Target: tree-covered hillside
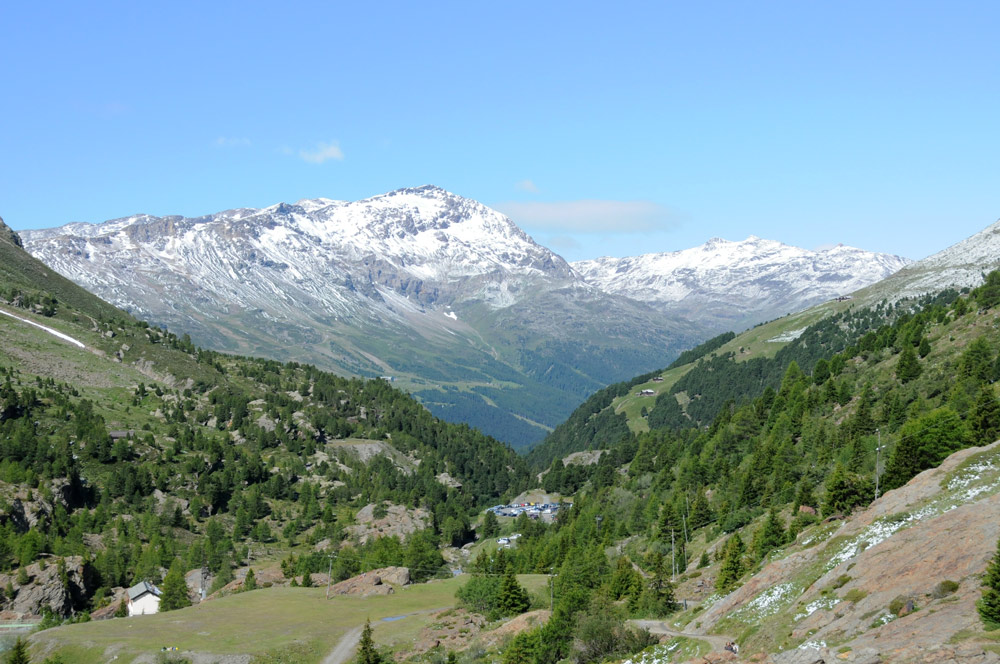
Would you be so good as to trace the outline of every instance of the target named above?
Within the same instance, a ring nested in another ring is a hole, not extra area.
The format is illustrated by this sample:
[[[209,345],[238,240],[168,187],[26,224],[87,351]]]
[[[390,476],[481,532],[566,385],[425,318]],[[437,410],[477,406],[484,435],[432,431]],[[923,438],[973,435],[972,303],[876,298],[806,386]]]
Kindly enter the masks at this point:
[[[438,545],[460,544],[471,537],[470,514],[527,485],[526,464],[508,448],[468,427],[439,421],[414,400],[383,381],[342,378],[301,364],[225,355],[196,348],[189,340],[135,320],[57,276],[21,250],[12,234],[0,239],[0,308],[12,315],[0,316],[0,579],[0,605],[25,600],[54,564],[79,572],[59,575],[64,589],[45,605],[59,614],[94,608],[116,588],[145,580],[160,582],[175,560],[186,569],[206,566],[219,585],[261,545],[306,554],[289,557],[290,574],[320,570],[327,558],[313,554],[317,542],[334,549],[350,536],[355,514],[366,505],[422,508],[430,515],[425,528],[402,542],[380,544],[379,563],[441,566]],[[349,576],[367,564],[346,554],[336,574]],[[39,324],[81,343],[85,348],[43,330]]]
[[[642,639],[613,626],[626,616],[662,618],[676,609],[674,584],[686,581],[686,597],[709,592],[690,579],[707,579],[718,600],[740,586],[767,561],[768,554],[791,543],[804,528],[822,528],[818,520],[866,507],[881,493],[904,484],[922,470],[935,467],[954,451],[1000,439],[1000,408],[996,382],[1000,377],[1000,273],[990,273],[984,286],[963,295],[953,291],[920,300],[852,312],[810,328],[772,359],[741,363],[730,355],[703,359],[677,394],[687,391],[689,408],[697,399],[717,403],[715,415],[690,416],[686,409],[636,435],[608,407],[615,395],[629,390],[627,383],[596,393],[562,428],[591,441],[607,441],[606,450],[592,465],[564,464],[559,457],[549,462],[541,481],[545,490],[575,496],[573,508],[548,528],[520,516],[509,528],[521,534],[514,549],[477,562],[482,570],[510,565],[519,572],[555,572],[555,611],[548,625],[518,637],[508,651],[507,663],[551,664],[567,656],[584,663],[629,652]],[[580,647],[599,634],[608,651],[592,660]],[[777,638],[800,644],[805,637],[781,633]],[[856,602],[869,591],[858,588],[852,596]]]

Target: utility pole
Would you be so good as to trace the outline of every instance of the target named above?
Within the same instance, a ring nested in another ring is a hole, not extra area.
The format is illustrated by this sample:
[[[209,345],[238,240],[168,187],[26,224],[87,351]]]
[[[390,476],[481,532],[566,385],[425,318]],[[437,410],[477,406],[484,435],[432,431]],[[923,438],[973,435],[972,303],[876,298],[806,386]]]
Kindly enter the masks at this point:
[[[328,601],[330,592],[332,580],[332,564],[334,556],[330,553],[329,560],[328,581],[326,593],[326,598]]]
[[[879,482],[880,478],[880,454],[882,446],[881,445],[880,430],[878,427],[876,431],[878,438],[876,451],[877,451],[875,475],[876,475],[875,500],[878,500],[880,493],[880,486]]]
[[[674,583],[676,575],[677,568],[676,561],[674,532],[671,528],[671,536],[672,558],[672,575],[671,582]]]

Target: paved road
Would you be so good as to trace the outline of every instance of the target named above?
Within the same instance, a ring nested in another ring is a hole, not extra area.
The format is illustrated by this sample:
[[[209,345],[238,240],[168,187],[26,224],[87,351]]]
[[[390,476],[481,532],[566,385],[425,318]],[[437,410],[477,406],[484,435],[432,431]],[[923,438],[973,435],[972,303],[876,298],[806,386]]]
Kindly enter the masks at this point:
[[[363,630],[363,626],[358,626],[348,631],[341,639],[330,653],[326,657],[321,664],[345,664],[351,659],[358,644]]]
[[[720,635],[712,635],[688,633],[678,631],[668,626],[667,622],[652,620],[631,620],[630,622],[641,628],[647,629],[650,633],[663,635],[684,637],[697,639],[708,642],[714,651],[724,651],[726,643],[735,640],[731,637]]]

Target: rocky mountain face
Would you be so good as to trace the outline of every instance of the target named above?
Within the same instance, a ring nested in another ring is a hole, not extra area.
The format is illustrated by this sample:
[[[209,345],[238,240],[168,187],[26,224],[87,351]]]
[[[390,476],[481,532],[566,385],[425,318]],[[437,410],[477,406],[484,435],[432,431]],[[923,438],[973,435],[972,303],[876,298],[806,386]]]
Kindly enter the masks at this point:
[[[1000,219],[978,233],[935,254],[909,265],[890,277],[861,290],[858,296],[861,301],[876,302],[882,299],[896,300],[905,297],[911,297],[952,287],[957,288],[972,287],[981,283],[984,275],[1000,265]]]
[[[439,416],[469,423],[517,446],[536,442],[587,395],[609,383],[668,364],[681,351],[722,328],[744,326],[811,301],[831,297],[886,276],[902,264],[901,259],[841,248],[819,255],[755,239],[742,243],[712,242],[671,263],[666,255],[593,261],[572,265],[532,240],[509,219],[479,203],[431,186],[396,191],[357,202],[312,199],[260,209],[236,209],[198,218],[135,216],[94,225],[77,223],[54,229],[22,232],[25,246],[32,254],[82,286],[141,318],[191,336],[195,342],[214,349],[307,362],[348,374],[393,377]]]
[[[811,251],[751,236],[744,241],[734,242],[716,238],[698,247],[669,253],[659,253],[623,258],[604,258],[576,262],[571,265],[590,283],[606,292],[650,303],[670,315],[688,318],[719,331],[741,329],[847,294],[886,278],[911,262],[898,256],[879,254],[841,245],[822,251]]]
[[[845,520],[831,522],[802,533],[797,541],[772,556],[772,561],[737,590],[710,603],[690,627],[693,631],[752,635],[742,644],[750,653],[760,650],[771,653],[766,660],[779,664],[798,662],[947,661],[983,655],[983,642],[976,638],[981,628],[975,604],[981,595],[980,578],[995,551],[1000,529],[996,518],[1000,504],[1000,442],[954,453],[939,467],[924,472]]]

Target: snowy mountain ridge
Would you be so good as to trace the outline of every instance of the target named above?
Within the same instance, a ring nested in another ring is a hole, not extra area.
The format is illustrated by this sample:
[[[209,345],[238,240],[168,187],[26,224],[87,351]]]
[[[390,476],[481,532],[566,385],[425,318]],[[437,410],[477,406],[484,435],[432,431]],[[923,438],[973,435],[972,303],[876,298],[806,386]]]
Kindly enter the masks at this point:
[[[885,280],[862,289],[858,295],[870,302],[884,298],[892,300],[938,291],[951,287],[974,287],[980,284],[986,272],[1000,268],[1000,219],[981,231],[933,255],[911,264]]]
[[[902,257],[870,252],[842,245],[819,251],[807,250],[751,235],[745,240],[736,242],[715,238],[698,247],[667,253],[656,253],[624,258],[602,258],[571,263],[573,267],[590,283],[605,291],[657,305],[671,312],[701,312],[705,315],[712,311],[737,328],[803,309],[814,304],[845,295],[881,280],[907,265],[910,261]]]
[[[745,327],[876,281],[897,269],[900,259],[844,248],[817,255],[756,237],[737,243],[717,240],[677,253],[570,263],[531,239],[512,220],[482,204],[430,185],[400,190],[354,202],[318,198],[254,209],[238,208],[200,217],[135,215],[98,224],[69,224],[60,228],[21,232],[27,251],[81,286],[153,323],[166,326],[208,348],[307,362],[347,374],[394,376],[439,416],[471,423],[508,441],[524,443],[536,440],[565,417],[580,400],[608,384],[665,366],[683,349],[721,331]]]

